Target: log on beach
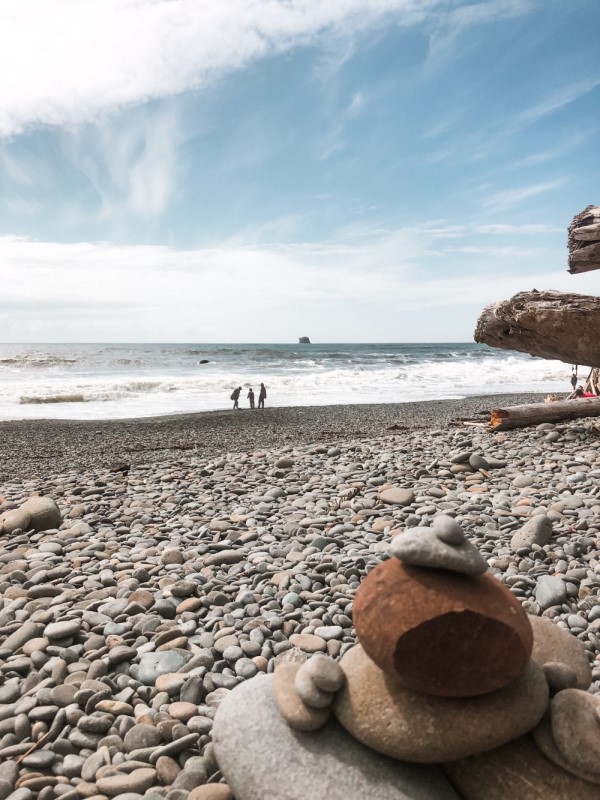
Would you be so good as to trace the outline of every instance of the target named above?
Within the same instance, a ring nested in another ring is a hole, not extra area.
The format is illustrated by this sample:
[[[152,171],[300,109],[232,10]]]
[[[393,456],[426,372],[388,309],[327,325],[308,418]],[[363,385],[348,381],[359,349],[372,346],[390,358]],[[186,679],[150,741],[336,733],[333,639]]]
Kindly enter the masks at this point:
[[[501,431],[527,427],[544,423],[553,423],[588,417],[600,417],[600,398],[585,398],[581,399],[545,403],[527,404],[491,410],[490,425],[493,430]]]
[[[492,304],[486,307],[479,317],[474,335],[475,341],[497,348],[522,352],[548,359],[556,359],[566,363],[592,367],[600,366],[600,297],[553,291],[541,291],[533,290],[518,293],[508,300]]]

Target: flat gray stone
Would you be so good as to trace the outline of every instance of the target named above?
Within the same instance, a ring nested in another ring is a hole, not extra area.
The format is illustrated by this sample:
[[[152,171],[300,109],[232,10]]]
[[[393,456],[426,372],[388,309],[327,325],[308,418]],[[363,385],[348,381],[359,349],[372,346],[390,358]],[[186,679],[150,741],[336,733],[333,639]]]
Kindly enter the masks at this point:
[[[549,575],[545,575],[539,579],[534,590],[534,596],[536,601],[543,610],[558,605],[562,605],[567,599],[567,591],[565,583],[559,578]]]
[[[548,543],[552,534],[552,522],[546,515],[537,515],[532,517],[524,524],[522,528],[513,535],[511,539],[511,549],[516,550],[527,547],[531,548],[534,544],[542,546]]]
[[[453,545],[441,540],[433,529],[419,528],[396,535],[391,543],[391,554],[406,564],[416,566],[443,569],[469,575],[483,574],[488,568],[487,562],[472,543],[466,540],[461,544]]]
[[[407,506],[415,502],[415,493],[411,490],[398,487],[392,487],[381,491],[380,498],[383,503],[393,505]]]
[[[387,758],[363,746],[349,735],[334,719],[318,731],[306,733],[291,729],[279,713],[273,693],[272,676],[260,675],[241,684],[223,700],[216,715],[213,730],[215,754],[226,781],[237,800],[305,800],[322,797],[328,800],[363,800],[374,797],[378,800],[458,800],[457,795],[436,767],[415,765]]]
[[[179,653],[174,650],[169,650],[161,652],[154,652],[146,654],[140,659],[139,668],[139,681],[148,686],[154,686],[156,679],[161,675],[169,673],[177,673],[185,665],[185,658]]]

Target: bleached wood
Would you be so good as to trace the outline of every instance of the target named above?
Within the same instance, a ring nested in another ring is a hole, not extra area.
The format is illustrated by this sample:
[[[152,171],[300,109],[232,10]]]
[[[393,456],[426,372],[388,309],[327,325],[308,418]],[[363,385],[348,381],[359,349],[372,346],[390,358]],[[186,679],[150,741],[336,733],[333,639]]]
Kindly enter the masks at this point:
[[[478,320],[474,336],[475,341],[497,348],[522,352],[547,359],[556,359],[566,363],[592,367],[600,366],[600,297],[550,291],[531,291],[518,293],[508,300],[489,305],[482,312]]]
[[[582,398],[580,399],[532,404],[526,404],[492,410],[490,418],[490,425],[493,430],[500,431],[527,427],[544,423],[554,423],[562,421],[590,417],[600,417],[600,398]]]

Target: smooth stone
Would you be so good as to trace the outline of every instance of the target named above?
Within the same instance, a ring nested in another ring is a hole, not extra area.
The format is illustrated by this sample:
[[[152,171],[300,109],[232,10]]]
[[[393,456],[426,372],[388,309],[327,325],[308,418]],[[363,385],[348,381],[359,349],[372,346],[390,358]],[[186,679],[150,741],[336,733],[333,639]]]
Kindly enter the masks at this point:
[[[358,639],[371,659],[388,674],[413,691],[446,697],[465,697],[484,694],[508,685],[523,673],[530,658],[533,636],[529,620],[520,603],[506,587],[489,573],[476,576],[467,576],[445,570],[435,570],[404,565],[399,559],[391,558],[371,570],[358,589],[353,606],[353,619]]]
[[[207,784],[193,789],[188,796],[187,800],[234,800],[233,794],[227,785],[218,783],[220,784]]]
[[[311,634],[299,633],[301,634],[292,634],[289,640],[293,646],[299,648],[308,653],[313,653],[327,650],[326,649],[326,642],[322,637]]]
[[[370,797],[379,800],[458,800],[455,792],[435,767],[402,763],[382,756],[364,747],[349,735],[332,718],[321,730],[305,733],[290,728],[280,714],[274,697],[272,676],[259,675],[249,681],[243,682],[223,700],[216,715],[213,730],[214,751],[222,773],[237,800],[307,800],[311,798],[326,798],[330,800],[363,800]]]
[[[303,665],[291,663],[284,663],[276,668],[273,678],[273,689],[278,708],[281,714],[290,726],[297,730],[304,731],[313,731],[322,727],[328,720],[330,713],[329,705],[323,708],[317,708],[309,706],[303,702],[295,686],[296,675]]]
[[[597,770],[595,774],[577,769],[573,764],[569,763],[558,748],[553,738],[551,718],[549,712],[547,712],[537,727],[531,732],[531,736],[539,750],[551,761],[560,768],[575,775],[585,781],[600,785],[600,775]]]
[[[487,562],[472,543],[466,540],[457,545],[452,545],[438,537],[433,529],[419,528],[399,534],[392,539],[391,546],[391,554],[407,565],[447,570],[468,575],[477,575],[486,572],[488,568]]]
[[[415,493],[411,490],[398,487],[391,487],[383,490],[380,494],[380,499],[384,504],[404,506],[410,505],[415,502]]]
[[[552,534],[552,522],[546,515],[540,514],[533,517],[526,522],[519,531],[514,534],[511,539],[510,546],[514,551],[527,547],[531,549],[534,544],[542,547],[548,543]]]
[[[551,575],[544,575],[538,579],[537,583],[533,592],[536,601],[543,610],[553,606],[562,605],[567,599],[567,589],[564,581]]]
[[[29,514],[31,518],[30,525],[37,532],[58,528],[62,523],[62,515],[55,501],[49,497],[31,497],[21,506],[21,510]]]
[[[489,462],[482,456],[476,453],[474,453],[469,457],[468,462],[473,469],[478,470],[482,469],[485,470],[489,470],[490,466]]]
[[[342,687],[345,680],[345,675],[338,662],[324,655],[318,654],[311,658],[301,666],[300,671],[308,676],[317,688],[325,692],[336,692]]]
[[[448,515],[441,514],[433,518],[431,527],[438,539],[452,545],[461,545],[465,540],[465,535],[463,530],[459,523],[453,518]]]
[[[524,736],[491,751],[450,763],[444,764],[442,768],[464,800],[599,800],[598,787],[583,781],[558,767],[541,753],[530,737]]]
[[[531,486],[535,482],[535,478],[531,475],[519,474],[514,477],[512,483],[517,488],[525,488]]]
[[[160,732],[155,726],[148,724],[137,724],[126,732],[123,738],[126,751],[130,752],[134,750],[153,747],[159,745],[163,739]]]
[[[322,690],[316,686],[310,674],[305,670],[299,668],[295,678],[295,688],[299,696],[304,703],[312,708],[320,709],[329,707],[333,699],[333,693]]]
[[[194,716],[198,714],[198,706],[190,702],[178,701],[170,704],[168,710],[169,715],[174,719],[181,721],[185,723]]]
[[[566,761],[579,770],[600,775],[600,697],[578,689],[566,689],[555,695],[550,704],[550,715],[554,742]]]
[[[156,773],[155,769],[148,767],[143,767],[134,770],[127,774],[110,775],[101,777],[96,780],[96,784],[99,792],[110,797],[114,797],[120,794],[131,792],[144,794],[156,781]]]
[[[576,688],[577,684],[577,677],[574,671],[570,667],[563,663],[559,662],[546,662],[543,666],[543,671],[551,693],[553,695],[567,688]]]
[[[454,760],[495,748],[526,733],[536,726],[544,713],[548,702],[548,688],[542,670],[532,661],[521,678],[505,688],[469,699],[428,696],[405,689],[379,669],[368,657],[360,645],[356,645],[342,657],[340,664],[346,675],[346,685],[337,693],[333,708],[334,714],[351,735],[372,749],[398,759],[415,762],[434,763]]]
[[[242,550],[223,550],[205,557],[204,562],[205,566],[217,566],[235,564],[244,560],[246,556],[245,552]]]
[[[80,631],[81,625],[81,621],[78,619],[72,619],[50,623],[45,627],[44,636],[50,640],[67,638],[75,636]]]
[[[154,686],[157,678],[161,675],[178,672],[186,662],[185,658],[177,652],[172,650],[165,650],[167,651],[147,653],[141,657],[139,665],[138,680],[146,686]]]
[[[13,533],[15,530],[19,529],[26,532],[29,529],[31,521],[31,514],[26,510],[21,507],[21,508],[6,512],[0,518],[0,530],[6,535]]]
[[[590,686],[592,679],[591,669],[585,648],[580,640],[548,618],[544,617],[530,616],[529,620],[533,631],[533,646],[531,658],[543,667],[547,663],[558,662],[564,664],[572,670],[576,678],[575,688],[586,690]]]

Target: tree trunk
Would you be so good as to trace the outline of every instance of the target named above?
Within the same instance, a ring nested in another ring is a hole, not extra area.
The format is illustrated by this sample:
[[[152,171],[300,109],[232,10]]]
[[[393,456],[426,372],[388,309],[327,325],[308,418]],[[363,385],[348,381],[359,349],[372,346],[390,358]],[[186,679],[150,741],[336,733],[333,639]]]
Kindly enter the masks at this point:
[[[543,423],[553,423],[573,419],[588,417],[600,417],[600,398],[583,398],[581,399],[543,403],[519,405],[502,409],[495,409],[491,411],[490,424],[493,430],[500,431],[526,427]]]
[[[523,352],[546,359],[556,359],[566,363],[592,367],[600,366],[600,297],[550,291],[532,291],[515,294],[511,299],[487,306],[479,317],[474,335],[475,341],[492,347]]]

